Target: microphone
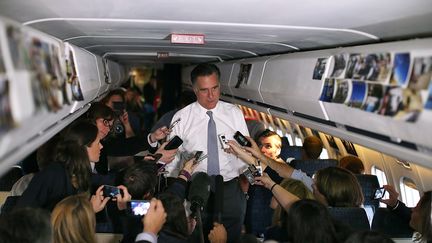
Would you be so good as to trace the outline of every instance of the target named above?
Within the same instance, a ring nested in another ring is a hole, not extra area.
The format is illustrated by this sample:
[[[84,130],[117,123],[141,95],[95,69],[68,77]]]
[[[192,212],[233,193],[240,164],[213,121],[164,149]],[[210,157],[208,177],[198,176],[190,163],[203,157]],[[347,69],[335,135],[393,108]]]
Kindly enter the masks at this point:
[[[189,189],[188,199],[191,203],[191,211],[195,213],[196,211],[201,209],[205,204],[206,206],[210,193],[210,178],[207,174],[203,172],[199,172],[194,175]]]
[[[222,223],[223,206],[224,197],[224,193],[223,176],[219,175],[216,175],[215,178],[215,198],[214,217],[214,221],[220,223]]]

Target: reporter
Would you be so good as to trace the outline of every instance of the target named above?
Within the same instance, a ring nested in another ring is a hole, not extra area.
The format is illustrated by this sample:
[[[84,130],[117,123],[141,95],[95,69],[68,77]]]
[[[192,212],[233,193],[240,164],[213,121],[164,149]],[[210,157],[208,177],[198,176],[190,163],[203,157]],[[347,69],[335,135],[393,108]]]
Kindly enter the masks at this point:
[[[153,243],[157,243],[157,235],[162,228],[166,220],[167,215],[161,201],[154,198],[150,201],[150,206],[148,210],[146,215],[142,218],[143,228],[143,232],[137,235],[135,242],[140,243],[147,243],[145,242]]]

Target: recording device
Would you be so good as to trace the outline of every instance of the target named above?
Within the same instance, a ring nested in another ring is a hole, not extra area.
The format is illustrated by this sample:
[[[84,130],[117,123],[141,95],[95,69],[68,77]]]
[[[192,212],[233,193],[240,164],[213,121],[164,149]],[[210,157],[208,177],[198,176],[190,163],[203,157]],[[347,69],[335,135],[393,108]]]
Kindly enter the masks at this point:
[[[250,146],[252,146],[251,142],[240,132],[238,131],[234,134],[234,138],[237,142],[238,143],[242,146],[252,147]]]
[[[129,215],[136,216],[144,216],[147,212],[150,206],[150,201],[146,200],[132,200],[128,202],[127,203],[127,212]]]
[[[112,128],[112,132],[117,135],[117,134],[121,134],[124,133],[125,129],[123,124],[120,119],[120,115],[121,116],[124,114],[125,110],[125,106],[123,102],[113,102],[113,110],[116,116],[116,117],[114,120]]]
[[[173,122],[169,127],[169,131],[170,130],[178,124],[181,120],[181,118],[179,118]]]
[[[386,190],[384,187],[380,187],[382,188],[377,188],[375,191],[374,195],[374,199],[378,200],[384,198],[387,191]]]
[[[215,197],[214,216],[214,222],[222,223],[222,217],[224,205],[224,193],[223,176],[219,175],[216,175],[215,178]]]
[[[197,211],[202,209],[202,207],[206,205],[210,194],[210,178],[207,174],[203,172],[198,172],[200,173],[197,173],[193,176],[189,191],[188,199],[191,203],[191,207],[190,208],[193,213],[196,213]]]
[[[194,164],[196,164],[207,158],[209,156],[206,154],[202,156],[198,159],[194,161]]]
[[[116,195],[120,194],[120,189],[116,187],[108,185],[104,185],[103,189],[103,193],[104,197],[108,197],[112,198],[116,197]]]
[[[221,143],[222,149],[228,149],[229,147],[227,143],[228,143],[228,141],[225,136],[224,134],[220,134],[218,135],[219,139],[220,143]]]
[[[194,159],[197,160],[200,158],[203,153],[203,151],[196,151],[194,155]]]
[[[259,169],[261,166],[257,166],[260,167],[258,168],[254,165],[250,165],[248,168],[243,171],[243,174],[247,179],[252,186],[255,182],[255,177],[262,176],[262,167],[261,170]]]
[[[153,159],[148,159],[146,160],[154,163],[157,163],[162,156],[162,154],[161,153],[157,153],[155,154],[148,154],[144,157],[150,157]]]
[[[169,150],[176,149],[183,143],[183,140],[179,137],[177,135],[174,137],[166,144],[165,149],[165,150]]]

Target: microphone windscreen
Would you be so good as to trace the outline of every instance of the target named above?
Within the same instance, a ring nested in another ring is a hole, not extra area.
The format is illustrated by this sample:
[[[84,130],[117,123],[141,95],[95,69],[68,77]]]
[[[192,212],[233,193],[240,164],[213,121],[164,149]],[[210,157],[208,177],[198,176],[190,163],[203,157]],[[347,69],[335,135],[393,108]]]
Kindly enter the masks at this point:
[[[215,178],[215,203],[214,214],[215,218],[214,220],[219,223],[222,223],[223,206],[224,198],[224,185],[223,176],[219,175],[218,174]]]
[[[188,200],[192,203],[197,203],[201,206],[203,206],[207,203],[210,193],[210,178],[207,174],[203,172],[198,172],[200,173],[196,173],[192,178],[192,181],[189,189]]]

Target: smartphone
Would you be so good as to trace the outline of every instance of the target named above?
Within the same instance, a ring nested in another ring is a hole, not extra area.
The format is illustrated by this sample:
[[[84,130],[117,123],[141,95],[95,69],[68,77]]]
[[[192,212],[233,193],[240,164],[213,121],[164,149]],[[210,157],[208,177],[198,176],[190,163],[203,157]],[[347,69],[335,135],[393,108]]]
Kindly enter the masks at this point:
[[[375,191],[374,195],[374,199],[378,199],[377,200],[381,199],[385,196],[386,192],[385,188],[383,187],[379,188],[378,187]]]
[[[176,149],[183,143],[183,140],[179,137],[177,135],[174,137],[166,144],[165,149],[165,150],[169,150]]]
[[[244,146],[251,147],[252,145],[251,143],[241,132],[237,131],[234,135],[234,139],[242,146]]]
[[[181,118],[179,118],[173,122],[169,127],[170,130],[181,121]]]
[[[103,192],[104,197],[109,197],[113,198],[117,196],[116,195],[120,194],[120,189],[114,186],[106,185],[104,185]]]
[[[154,154],[148,154],[144,157],[152,157],[152,159],[146,160],[154,163],[157,163],[162,156],[162,154],[158,153]]]
[[[218,135],[219,139],[220,143],[221,143],[222,149],[228,149],[229,147],[227,143],[228,143],[228,141],[225,136],[224,134],[220,134]]]
[[[203,151],[196,151],[194,155],[194,159],[197,161],[201,156],[203,153]]]
[[[127,211],[129,215],[138,216],[144,216],[147,212],[150,206],[150,201],[146,200],[132,200],[128,202],[127,203]]]

